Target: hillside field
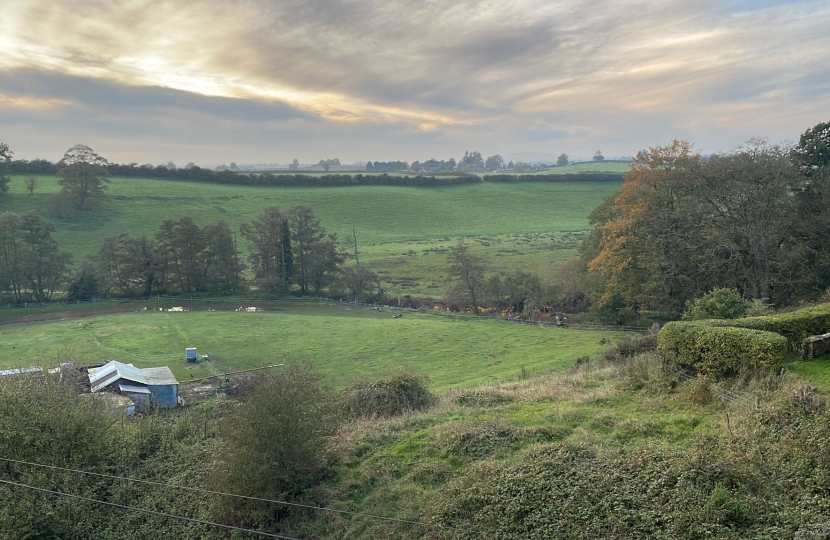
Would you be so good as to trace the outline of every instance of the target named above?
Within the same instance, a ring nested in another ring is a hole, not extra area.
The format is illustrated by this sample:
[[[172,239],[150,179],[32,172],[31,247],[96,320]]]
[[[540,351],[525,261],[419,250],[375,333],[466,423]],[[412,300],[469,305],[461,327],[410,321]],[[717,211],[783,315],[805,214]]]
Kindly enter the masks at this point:
[[[253,187],[151,179],[114,177],[108,187],[109,200],[96,210],[80,212],[70,219],[54,219],[60,248],[73,254],[76,265],[98,249],[104,236],[125,232],[154,235],[162,220],[190,215],[201,226],[223,218],[235,227],[256,217],[264,207],[275,205],[285,209],[297,205],[311,205],[327,232],[336,233],[342,242],[356,229],[362,260],[378,272],[389,295],[441,296],[447,250],[461,237],[467,237],[475,251],[487,256],[496,268],[538,272],[549,279],[558,264],[571,257],[588,227],[587,215],[607,196],[620,188],[617,182],[553,183],[487,183],[440,187],[353,186],[349,187]],[[25,191],[24,176],[14,176],[0,203],[0,210],[20,212],[34,209],[47,216],[47,197],[60,189],[54,176],[40,176],[33,196]],[[244,250],[247,244],[240,239],[240,248]]]
[[[184,348],[196,346],[201,354],[212,353],[211,362],[223,372],[308,359],[332,384],[343,385],[360,376],[377,376],[402,366],[430,376],[436,389],[518,378],[521,373],[560,371],[570,367],[576,359],[600,352],[604,346],[600,341],[615,341],[624,335],[617,333],[518,325],[491,319],[474,320],[450,318],[429,314],[405,313],[402,318],[392,319],[392,312],[377,312],[370,309],[326,304],[299,304],[267,312],[160,312],[151,307],[148,311],[0,326],[0,367],[53,366],[69,359],[80,364],[118,359],[142,367],[168,365],[180,381],[212,375],[206,366],[185,363]]]

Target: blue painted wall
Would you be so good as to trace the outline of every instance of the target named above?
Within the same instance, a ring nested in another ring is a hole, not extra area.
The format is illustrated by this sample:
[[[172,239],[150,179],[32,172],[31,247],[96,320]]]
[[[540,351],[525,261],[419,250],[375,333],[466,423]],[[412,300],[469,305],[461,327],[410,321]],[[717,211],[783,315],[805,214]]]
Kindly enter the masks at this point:
[[[168,408],[174,408],[178,405],[177,385],[159,385],[157,386],[147,386],[151,394],[151,401],[159,407]]]

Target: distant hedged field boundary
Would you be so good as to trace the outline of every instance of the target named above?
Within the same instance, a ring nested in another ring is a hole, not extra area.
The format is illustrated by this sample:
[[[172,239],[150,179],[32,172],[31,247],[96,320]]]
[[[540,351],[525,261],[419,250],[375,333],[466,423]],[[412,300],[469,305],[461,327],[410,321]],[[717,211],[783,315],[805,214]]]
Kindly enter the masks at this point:
[[[0,325],[47,321],[51,320],[140,311],[145,307],[149,311],[174,307],[189,311],[209,310],[246,312],[251,309],[259,312],[280,311],[279,304],[320,304],[349,306],[360,309],[389,311],[395,313],[428,315],[446,319],[480,321],[504,321],[512,324],[536,326],[546,328],[556,328],[584,330],[645,333],[649,328],[636,326],[575,323],[559,323],[549,320],[530,320],[519,318],[506,318],[496,315],[479,315],[425,308],[409,308],[376,303],[364,303],[320,297],[283,297],[261,298],[240,296],[154,295],[147,298],[140,297],[132,298],[74,300],[70,301],[34,302],[0,305]],[[94,309],[72,312],[66,309],[82,305],[86,306],[95,305],[101,306],[101,312]],[[42,308],[58,308],[58,311],[43,311]],[[9,316],[11,311],[16,311],[20,316]],[[30,308],[37,312],[30,314],[24,313]]]
[[[231,185],[305,187],[390,186],[403,186],[424,187],[461,185],[488,182],[507,183],[530,182],[623,182],[623,175],[619,173],[589,172],[554,174],[499,174],[483,176],[467,173],[440,173],[435,175],[371,174],[347,174],[335,173],[323,175],[299,172],[285,174],[268,172],[258,173],[246,173],[227,170],[217,171],[195,167],[188,169],[169,169],[163,166],[154,167],[111,164],[106,167],[111,176],[199,182]],[[36,160],[31,162],[13,161],[8,169],[13,174],[56,174],[58,166],[42,160]]]

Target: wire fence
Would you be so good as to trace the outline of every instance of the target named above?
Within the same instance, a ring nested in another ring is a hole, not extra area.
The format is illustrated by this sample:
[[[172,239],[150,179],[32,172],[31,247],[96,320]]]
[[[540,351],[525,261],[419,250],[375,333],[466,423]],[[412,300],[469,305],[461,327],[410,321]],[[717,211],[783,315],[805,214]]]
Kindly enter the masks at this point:
[[[376,303],[363,303],[317,297],[252,298],[245,296],[220,296],[216,297],[155,295],[150,297],[124,298],[112,299],[96,298],[85,300],[14,304],[8,303],[1,308],[8,310],[34,308],[54,308],[94,304],[117,306],[128,304],[148,304],[152,302],[180,303],[186,306],[174,306],[184,311],[194,309],[194,304],[221,306],[238,311],[261,311],[265,312],[279,310],[279,304],[317,304],[338,305],[380,311],[390,311],[402,314],[422,314],[441,317],[446,319],[469,320],[488,320],[505,321],[513,324],[539,326],[539,327],[612,332],[647,332],[647,327],[620,325],[608,325],[581,323],[572,323],[565,319],[527,319],[520,317],[504,317],[496,315],[476,314],[424,308],[408,308]],[[153,306],[153,309],[166,310],[161,306]],[[107,350],[105,346],[96,343],[102,350]]]
[[[755,397],[750,398],[725,389],[710,382],[709,385],[713,393],[719,397],[724,401],[733,404],[743,406],[749,406],[756,407],[759,400]],[[687,381],[698,380],[698,377],[689,375],[678,369],[666,365],[663,369],[682,380]]]

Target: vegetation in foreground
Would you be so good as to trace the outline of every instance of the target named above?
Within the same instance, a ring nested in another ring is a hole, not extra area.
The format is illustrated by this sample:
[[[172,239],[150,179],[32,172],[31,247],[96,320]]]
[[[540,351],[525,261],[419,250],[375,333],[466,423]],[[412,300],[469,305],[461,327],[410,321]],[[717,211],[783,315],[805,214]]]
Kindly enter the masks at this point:
[[[611,351],[568,372],[452,391],[430,398],[419,376],[398,373],[382,380],[358,382],[344,393],[327,391],[309,369],[299,366],[261,378],[235,399],[216,398],[195,407],[122,421],[108,415],[100,403],[79,395],[53,378],[6,379],[0,393],[0,457],[29,461],[178,485],[255,495],[351,513],[340,513],[83,475],[6,462],[0,466],[1,479],[187,516],[244,526],[299,538],[631,538],[788,538],[830,519],[827,488],[830,471],[827,397],[794,375],[745,372],[716,388],[705,379],[682,376],[652,352],[637,352],[654,346],[652,341]],[[20,538],[30,534],[105,538],[170,535],[180,538],[224,538],[226,531],[49,496],[6,485],[0,487],[0,538]],[[280,452],[281,444],[317,440],[301,455]],[[299,433],[295,421],[312,422],[319,417],[321,430]],[[285,399],[301,401],[313,397],[316,407],[290,407]],[[268,460],[245,457],[258,443]],[[226,475],[241,463],[247,463],[246,474]],[[289,478],[283,474],[295,460],[298,466]]]

